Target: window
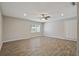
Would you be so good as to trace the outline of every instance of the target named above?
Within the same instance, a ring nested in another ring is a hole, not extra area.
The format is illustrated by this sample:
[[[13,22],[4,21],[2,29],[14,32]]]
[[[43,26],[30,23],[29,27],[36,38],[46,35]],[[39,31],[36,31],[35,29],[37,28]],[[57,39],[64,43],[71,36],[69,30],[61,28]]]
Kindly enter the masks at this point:
[[[38,24],[32,24],[31,31],[32,33],[36,32],[40,32],[40,25]]]

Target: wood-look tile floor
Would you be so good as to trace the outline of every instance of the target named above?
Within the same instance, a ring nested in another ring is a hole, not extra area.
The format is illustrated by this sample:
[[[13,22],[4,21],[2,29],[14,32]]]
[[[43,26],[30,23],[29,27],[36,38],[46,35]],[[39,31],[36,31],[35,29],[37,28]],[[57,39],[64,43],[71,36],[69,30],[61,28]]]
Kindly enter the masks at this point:
[[[3,56],[75,56],[76,54],[76,42],[75,41],[71,41],[62,39],[52,38],[48,37],[44,37],[40,36],[42,37],[36,37],[31,39],[19,40],[11,42],[8,42],[4,43],[0,52],[0,55]]]

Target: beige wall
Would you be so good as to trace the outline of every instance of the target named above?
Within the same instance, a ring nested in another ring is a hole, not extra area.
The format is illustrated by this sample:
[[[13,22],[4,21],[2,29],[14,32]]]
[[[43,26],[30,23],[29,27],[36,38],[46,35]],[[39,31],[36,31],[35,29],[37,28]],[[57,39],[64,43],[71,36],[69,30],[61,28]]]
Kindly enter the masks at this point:
[[[71,40],[76,41],[77,37],[76,33],[77,35],[77,20],[75,19],[67,19],[66,21],[66,19],[62,21],[56,21],[48,22],[44,24],[30,21],[21,19],[14,18],[10,17],[5,17],[4,15],[3,20],[3,24],[4,22],[3,27],[3,42],[17,40],[22,39],[26,39],[37,36],[42,36],[44,34],[44,36],[54,37],[59,38]],[[31,33],[31,24],[35,23],[34,24],[36,23],[41,25],[41,33]],[[42,32],[44,31],[44,33]],[[43,29],[44,27],[44,30]]]
[[[79,1],[77,4],[77,18],[78,16],[77,23],[77,54],[79,57]]]
[[[44,24],[44,35],[46,36],[59,38],[63,38],[64,36],[64,21],[51,21],[53,22],[48,22]]]
[[[77,41],[77,18],[75,17],[73,18],[71,18],[59,20],[48,22],[44,24],[44,35],[46,36],[59,38],[69,40]]]
[[[7,17],[3,16],[3,24],[4,22],[3,27],[3,42],[10,41],[12,41],[22,39],[26,39],[37,36],[41,36],[42,35],[42,28],[41,31],[40,33],[31,33],[31,25],[34,24],[40,24],[41,25],[41,29],[42,27],[42,23],[39,23],[26,20],[15,18],[11,17]]]
[[[0,48],[1,50],[2,42],[2,21],[1,14],[1,10],[0,13]]]
[[[73,18],[65,20],[65,31],[66,39],[70,40],[77,41],[77,17]]]

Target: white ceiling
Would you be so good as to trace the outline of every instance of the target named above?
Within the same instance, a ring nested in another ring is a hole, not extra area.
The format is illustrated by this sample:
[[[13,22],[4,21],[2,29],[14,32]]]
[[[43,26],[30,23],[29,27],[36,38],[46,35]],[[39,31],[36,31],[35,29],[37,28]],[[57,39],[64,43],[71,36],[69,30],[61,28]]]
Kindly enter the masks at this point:
[[[1,3],[2,10],[2,14],[6,16],[8,16],[20,18],[31,20],[41,22],[45,22],[39,19],[41,18],[39,18],[41,13],[47,13],[52,17],[48,19],[53,20],[59,20],[65,18],[69,18],[77,16],[77,6],[72,6],[71,2],[1,2],[0,5]],[[61,13],[64,13],[64,15],[62,18]],[[24,16],[24,13],[28,14],[26,15],[28,16]]]

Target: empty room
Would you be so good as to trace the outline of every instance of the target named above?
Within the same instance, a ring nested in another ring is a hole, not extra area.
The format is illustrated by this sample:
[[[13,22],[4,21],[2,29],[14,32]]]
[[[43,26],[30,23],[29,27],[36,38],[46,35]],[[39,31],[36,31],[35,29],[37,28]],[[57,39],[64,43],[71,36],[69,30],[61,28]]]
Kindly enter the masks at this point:
[[[0,56],[76,56],[76,52],[77,46],[76,48],[77,42],[77,3],[75,2],[0,2]]]

